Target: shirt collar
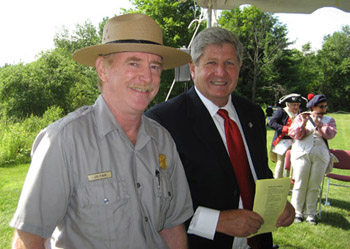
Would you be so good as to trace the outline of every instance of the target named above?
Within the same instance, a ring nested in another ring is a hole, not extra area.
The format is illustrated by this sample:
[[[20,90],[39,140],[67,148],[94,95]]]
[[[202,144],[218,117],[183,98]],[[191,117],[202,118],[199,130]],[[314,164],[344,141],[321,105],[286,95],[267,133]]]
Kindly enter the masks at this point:
[[[116,130],[121,134],[125,134],[125,137],[127,137],[125,133],[120,126],[116,120],[110,109],[101,94],[97,99],[94,105],[95,111],[95,116],[97,129],[100,139],[101,139],[109,133]],[[141,147],[149,141],[150,137],[148,134],[151,134],[151,136],[156,137],[153,131],[145,127],[145,118],[143,114],[142,118],[141,125],[138,132],[137,143],[136,142],[137,147]]]
[[[115,119],[107,104],[104,99],[102,95],[100,95],[97,99],[94,105],[95,113],[96,124],[99,135],[101,139],[107,134],[112,131],[121,129],[121,128]]]
[[[216,105],[211,101],[204,96],[195,86],[195,90],[201,100],[209,112],[212,118],[213,117],[218,113],[216,112],[220,109],[224,109],[228,111],[230,117],[236,116],[235,109],[232,102],[232,97],[230,94],[228,101],[226,105],[222,107],[219,107]]]

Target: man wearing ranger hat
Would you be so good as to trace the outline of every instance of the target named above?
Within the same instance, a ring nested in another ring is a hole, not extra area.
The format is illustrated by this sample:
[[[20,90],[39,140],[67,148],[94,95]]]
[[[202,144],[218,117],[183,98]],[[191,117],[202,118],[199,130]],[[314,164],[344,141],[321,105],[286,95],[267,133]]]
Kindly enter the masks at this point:
[[[275,130],[270,153],[270,157],[272,161],[276,161],[276,165],[274,175],[275,178],[281,178],[283,173],[284,161],[286,151],[290,148],[291,144],[291,139],[288,135],[288,130],[292,122],[299,112],[301,103],[303,98],[300,94],[294,93],[283,96],[280,98],[279,103],[281,105],[285,104],[285,108],[279,108],[275,113],[270,120],[269,126]]]
[[[105,25],[102,44],[81,49],[73,53],[73,59],[82,64],[95,67],[100,80],[101,93],[94,105],[81,108],[49,126],[39,133],[33,145],[32,160],[15,215],[10,225],[16,229],[13,248],[99,248],[187,248],[186,234],[182,224],[193,215],[192,202],[183,168],[174,143],[168,132],[157,123],[142,114],[159,89],[162,69],[168,69],[180,66],[190,61],[190,55],[174,48],[163,46],[161,29],[151,17],[140,14],[129,14],[112,18]]]

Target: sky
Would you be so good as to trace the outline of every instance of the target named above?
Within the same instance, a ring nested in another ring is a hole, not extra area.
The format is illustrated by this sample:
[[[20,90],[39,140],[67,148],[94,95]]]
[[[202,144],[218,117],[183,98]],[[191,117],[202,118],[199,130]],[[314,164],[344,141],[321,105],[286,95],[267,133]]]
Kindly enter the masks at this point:
[[[101,22],[104,17],[112,17],[120,12],[120,8],[133,8],[128,0],[62,0],[58,1],[50,0],[12,0],[8,1],[1,1],[0,6],[0,29],[1,33],[0,44],[0,67],[6,63],[11,64],[15,64],[21,62],[26,63],[34,61],[39,53],[54,48],[53,40],[54,36],[61,31],[63,27],[68,28],[72,32],[77,24],[82,24],[86,21],[90,21],[96,26]],[[341,30],[342,25],[350,25],[350,14],[334,8],[322,8],[310,14],[275,14],[278,18],[280,22],[287,25],[289,41],[297,41],[293,46],[301,50],[302,45],[310,41],[314,51],[322,47],[322,41],[324,36]]]

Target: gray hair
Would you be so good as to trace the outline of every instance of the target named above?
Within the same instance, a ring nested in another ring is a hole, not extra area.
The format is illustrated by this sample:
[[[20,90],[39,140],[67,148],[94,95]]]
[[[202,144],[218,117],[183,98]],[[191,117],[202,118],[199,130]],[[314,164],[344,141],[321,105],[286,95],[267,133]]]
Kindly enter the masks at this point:
[[[200,58],[203,54],[203,50],[209,45],[222,45],[226,43],[232,44],[234,46],[239,63],[242,63],[243,51],[243,47],[241,43],[237,37],[231,32],[225,29],[217,27],[211,27],[203,30],[195,37],[191,46],[191,54],[193,62],[197,65]]]

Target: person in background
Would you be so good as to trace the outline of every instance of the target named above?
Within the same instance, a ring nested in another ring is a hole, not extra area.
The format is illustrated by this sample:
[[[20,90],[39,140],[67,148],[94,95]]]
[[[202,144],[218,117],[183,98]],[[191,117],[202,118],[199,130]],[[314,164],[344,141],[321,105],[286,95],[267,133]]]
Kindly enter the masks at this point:
[[[299,112],[302,99],[301,95],[296,93],[292,93],[284,96],[279,100],[279,104],[282,105],[285,103],[285,108],[279,108],[274,114],[270,120],[269,127],[275,130],[274,136],[272,142],[270,154],[274,153],[275,155],[269,157],[271,158],[276,158],[276,165],[274,175],[275,178],[281,178],[283,175],[283,171],[285,155],[286,151],[290,149],[291,143],[291,139],[288,135],[288,130],[292,122]]]
[[[326,115],[328,101],[325,95],[321,94],[316,95],[310,94],[308,96],[309,101],[307,107],[311,111],[301,113],[296,117],[291,126],[288,134],[294,140],[291,151],[291,160],[294,170],[293,176],[294,178],[294,185],[291,202],[296,211],[295,223],[299,223],[305,220],[313,225],[317,224],[316,216],[317,210],[317,200],[320,186],[327,168],[330,162],[330,154],[327,140],[334,138],[337,132],[335,119]]]
[[[193,215],[192,202],[185,174],[173,140],[168,132],[157,123],[142,114],[159,89],[162,69],[173,68],[189,62],[190,56],[182,51],[162,45],[162,30],[151,17],[140,14],[129,14],[115,17],[107,21],[104,30],[102,44],[80,49],[73,54],[73,59],[82,64],[95,67],[101,82],[99,86],[101,93],[94,105],[83,107],[47,127],[37,137],[33,146],[31,165],[23,187],[17,210],[10,225],[16,229],[12,248],[31,248],[35,249],[48,248],[90,249],[117,248],[187,248],[187,238],[183,223]]]
[[[273,115],[274,111],[272,106],[270,105],[266,108],[265,113],[266,111],[266,117],[267,125],[269,124],[270,120]]]
[[[190,72],[194,83],[194,87],[182,94],[166,102],[156,105],[146,112],[146,115],[156,120],[168,130],[174,139],[181,158],[190,187],[195,211],[194,217],[188,221],[188,235],[190,249],[218,248],[222,249],[243,248],[261,248],[268,249],[273,247],[272,234],[268,233],[259,235],[247,240],[247,236],[256,233],[264,221],[260,215],[252,211],[252,206],[256,180],[273,177],[268,165],[266,145],[266,127],[264,111],[257,105],[245,99],[233,94],[238,82],[239,73],[242,63],[243,48],[237,37],[231,31],[213,26],[202,31],[194,38],[191,48]],[[276,226],[289,226],[294,220],[294,210],[291,204],[287,202],[284,212],[279,218]],[[235,139],[240,140],[241,145],[233,145]]]

